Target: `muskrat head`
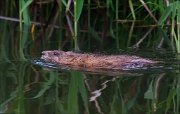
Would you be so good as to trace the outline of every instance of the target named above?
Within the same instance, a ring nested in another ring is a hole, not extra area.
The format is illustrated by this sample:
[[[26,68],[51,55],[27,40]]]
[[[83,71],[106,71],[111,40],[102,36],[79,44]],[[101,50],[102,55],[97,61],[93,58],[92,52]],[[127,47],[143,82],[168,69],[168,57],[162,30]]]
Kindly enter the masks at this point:
[[[59,60],[62,56],[64,52],[65,51],[54,50],[52,51],[43,51],[42,54],[41,59],[42,59],[48,62],[58,62]]]

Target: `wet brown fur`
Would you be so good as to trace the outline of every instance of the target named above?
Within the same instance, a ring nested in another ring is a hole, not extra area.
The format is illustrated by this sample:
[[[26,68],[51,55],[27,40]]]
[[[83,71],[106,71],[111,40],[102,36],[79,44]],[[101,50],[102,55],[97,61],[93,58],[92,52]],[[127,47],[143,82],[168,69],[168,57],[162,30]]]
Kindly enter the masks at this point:
[[[126,55],[109,55],[91,54],[83,54],[77,53],[70,51],[64,52],[66,51],[55,50],[51,50],[53,51],[44,51],[43,50],[41,59],[44,59],[45,61],[55,63],[59,65],[64,65],[68,66],[85,68],[94,69],[125,69],[134,65],[133,67],[139,67],[139,63],[142,67],[156,63],[156,61],[151,60],[144,58],[136,56]]]

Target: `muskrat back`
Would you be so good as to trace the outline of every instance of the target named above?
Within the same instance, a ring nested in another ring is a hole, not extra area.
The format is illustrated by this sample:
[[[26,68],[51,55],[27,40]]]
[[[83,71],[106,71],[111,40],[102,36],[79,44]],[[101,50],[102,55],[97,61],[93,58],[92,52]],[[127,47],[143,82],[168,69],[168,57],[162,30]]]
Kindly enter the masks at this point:
[[[124,69],[141,68],[158,62],[145,58],[139,57],[140,56],[122,55],[106,55],[94,54],[84,53],[86,54],[77,53],[70,51],[64,52],[66,51],[55,50],[51,50],[53,51],[44,51],[43,50],[41,59],[43,59],[47,62],[51,62],[56,64],[63,65],[73,66],[86,68],[91,69],[122,69],[120,70]]]

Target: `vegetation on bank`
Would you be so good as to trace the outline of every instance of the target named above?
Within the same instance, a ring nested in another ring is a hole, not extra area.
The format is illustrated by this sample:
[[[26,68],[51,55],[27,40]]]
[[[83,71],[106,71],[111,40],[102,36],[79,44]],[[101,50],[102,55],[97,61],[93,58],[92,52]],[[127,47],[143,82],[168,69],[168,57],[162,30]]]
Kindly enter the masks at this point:
[[[28,50],[32,50],[32,47],[26,45],[29,44],[40,44],[37,48],[41,50],[48,48],[60,49],[64,49],[87,50],[91,51],[96,49],[101,50],[114,50],[125,49],[128,47],[156,47],[160,48],[165,46],[166,48],[170,48],[180,54],[180,29],[179,25],[180,19],[180,2],[173,0],[147,0],[142,0],[136,1],[130,0],[126,1],[122,0],[76,0],[48,0],[42,1],[28,0],[10,1],[6,0],[0,2],[1,6],[0,17],[2,26],[1,31],[7,27],[15,28],[12,32],[22,31],[20,38],[16,38],[17,42],[13,45],[20,45],[16,47],[20,50],[18,55],[22,58],[25,58],[24,55]],[[49,41],[55,42],[55,46],[51,44],[47,46]],[[9,39],[12,41],[15,39],[11,38]],[[4,42],[1,42],[2,47]],[[6,20],[10,21],[8,24]]]

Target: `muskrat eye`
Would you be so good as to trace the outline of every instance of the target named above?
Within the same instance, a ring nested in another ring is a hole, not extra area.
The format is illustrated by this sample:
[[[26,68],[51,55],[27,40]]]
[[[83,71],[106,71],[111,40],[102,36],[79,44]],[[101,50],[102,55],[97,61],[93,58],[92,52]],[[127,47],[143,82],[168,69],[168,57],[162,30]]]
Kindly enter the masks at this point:
[[[57,52],[53,52],[53,55],[58,56],[60,54]]]

